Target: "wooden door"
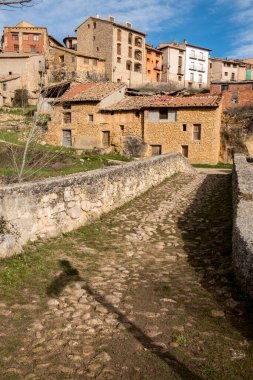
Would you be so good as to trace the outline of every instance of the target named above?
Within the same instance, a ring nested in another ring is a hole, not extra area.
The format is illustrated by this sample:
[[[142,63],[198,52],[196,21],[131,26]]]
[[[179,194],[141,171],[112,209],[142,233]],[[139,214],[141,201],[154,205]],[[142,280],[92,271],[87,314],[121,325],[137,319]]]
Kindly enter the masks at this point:
[[[71,130],[63,130],[63,146],[70,147],[72,146],[72,135]]]
[[[102,134],[102,145],[105,147],[109,147],[110,145],[110,131],[103,131]]]

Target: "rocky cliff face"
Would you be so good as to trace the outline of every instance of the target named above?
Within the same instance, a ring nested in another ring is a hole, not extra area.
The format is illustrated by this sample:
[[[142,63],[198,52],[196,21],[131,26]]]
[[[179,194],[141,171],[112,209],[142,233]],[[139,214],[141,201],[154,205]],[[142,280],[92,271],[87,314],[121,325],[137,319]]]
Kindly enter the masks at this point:
[[[253,105],[249,105],[247,106],[239,107],[235,107],[228,109],[224,112],[222,116],[221,139],[221,148],[220,157],[221,161],[226,162],[233,162],[233,153],[240,153],[248,155],[253,156]]]

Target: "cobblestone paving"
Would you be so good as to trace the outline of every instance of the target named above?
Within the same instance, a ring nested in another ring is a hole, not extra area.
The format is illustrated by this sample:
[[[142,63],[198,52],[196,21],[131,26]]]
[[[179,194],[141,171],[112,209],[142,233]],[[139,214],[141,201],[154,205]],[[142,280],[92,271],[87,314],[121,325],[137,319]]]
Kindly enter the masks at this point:
[[[32,320],[27,330],[23,332],[22,342],[15,357],[10,356],[5,358],[7,365],[2,378],[9,379],[162,379],[252,379],[253,375],[249,304],[235,286],[231,268],[230,243],[231,217],[230,175],[213,175],[199,174],[195,176],[177,175],[94,225],[91,235],[77,238],[72,247],[78,254],[71,258],[66,251],[61,256],[62,270],[47,287],[48,296],[47,305],[42,314]],[[88,271],[85,253],[92,257],[93,269]],[[33,304],[40,301],[34,295]]]

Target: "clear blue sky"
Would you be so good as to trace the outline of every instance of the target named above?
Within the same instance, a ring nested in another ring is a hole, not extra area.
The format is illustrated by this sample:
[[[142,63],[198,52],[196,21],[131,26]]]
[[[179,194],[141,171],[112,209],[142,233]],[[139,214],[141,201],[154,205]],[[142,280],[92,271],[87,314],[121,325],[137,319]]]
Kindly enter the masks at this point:
[[[0,10],[0,27],[14,25],[22,20],[26,20],[38,26],[48,26],[49,33],[60,40],[68,34],[73,35],[76,27],[89,16],[97,13],[103,18],[109,15],[115,15],[117,22],[131,21],[134,28],[148,33],[147,42],[157,46],[161,41],[166,42],[174,40],[181,41],[185,38],[192,44],[212,49],[211,56],[244,58],[253,57],[253,0],[138,0],[95,0],[91,1],[83,0],[36,0],[35,6],[28,9],[9,11]]]

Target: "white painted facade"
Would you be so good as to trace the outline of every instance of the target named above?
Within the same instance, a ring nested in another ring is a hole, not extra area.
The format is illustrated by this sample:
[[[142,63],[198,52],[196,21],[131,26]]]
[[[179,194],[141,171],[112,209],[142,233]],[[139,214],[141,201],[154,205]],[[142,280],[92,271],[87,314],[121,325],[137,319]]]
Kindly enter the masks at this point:
[[[209,57],[209,50],[200,48],[201,47],[196,47],[189,45],[185,45],[185,81],[187,87],[198,88],[203,88],[208,87],[208,83]]]

